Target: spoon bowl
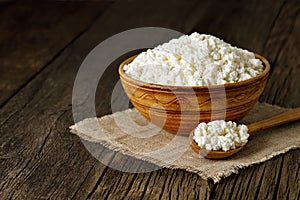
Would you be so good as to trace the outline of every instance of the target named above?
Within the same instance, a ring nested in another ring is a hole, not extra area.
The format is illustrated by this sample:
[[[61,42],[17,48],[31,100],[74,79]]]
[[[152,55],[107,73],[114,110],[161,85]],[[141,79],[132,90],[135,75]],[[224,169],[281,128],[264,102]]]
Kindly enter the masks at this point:
[[[235,149],[227,150],[229,151],[215,150],[207,150],[199,147],[196,142],[195,142],[193,138],[194,132],[195,131],[192,131],[189,136],[190,144],[193,150],[198,154],[206,158],[211,159],[221,159],[229,157],[234,154],[235,154],[241,150],[245,145],[242,146]]]
[[[300,107],[287,111],[280,114],[264,120],[254,123],[247,125],[248,129],[248,132],[251,136],[251,133],[264,129],[291,122],[295,121],[300,119]],[[194,130],[190,133],[189,137],[190,145],[193,150],[197,153],[206,158],[211,159],[221,159],[226,158],[235,154],[241,150],[245,145],[238,147],[238,148],[226,151],[218,150],[207,150],[199,147],[197,143],[195,142],[193,138],[194,134]]]

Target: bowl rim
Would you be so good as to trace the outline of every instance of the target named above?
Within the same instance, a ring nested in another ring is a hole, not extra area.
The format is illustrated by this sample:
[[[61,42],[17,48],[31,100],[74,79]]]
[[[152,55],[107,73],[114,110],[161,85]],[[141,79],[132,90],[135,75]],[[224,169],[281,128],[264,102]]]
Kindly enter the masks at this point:
[[[265,77],[267,77],[270,71],[270,65],[267,59],[264,57],[256,53],[254,53],[255,57],[256,58],[260,59],[265,67],[262,73],[261,72],[258,76],[238,82],[234,83],[229,83],[217,85],[205,86],[183,86],[169,85],[165,85],[153,83],[144,82],[136,79],[134,79],[129,76],[124,72],[123,68],[125,64],[128,64],[134,60],[138,55],[138,54],[132,56],[123,61],[119,66],[118,70],[120,78],[122,78],[132,83],[137,86],[148,87],[146,88],[165,90],[190,90],[191,88],[195,90],[208,89],[209,89],[232,88],[244,86],[262,79]]]

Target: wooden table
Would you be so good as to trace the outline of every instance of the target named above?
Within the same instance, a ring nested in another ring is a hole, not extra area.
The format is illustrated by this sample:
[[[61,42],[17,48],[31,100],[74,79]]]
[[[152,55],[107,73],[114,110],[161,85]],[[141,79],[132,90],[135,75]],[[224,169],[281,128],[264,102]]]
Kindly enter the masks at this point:
[[[181,170],[162,169],[157,171],[138,174],[121,172],[106,166],[89,154],[78,137],[70,134],[68,128],[73,122],[71,104],[73,83],[78,69],[84,58],[95,46],[108,37],[127,29],[149,26],[166,27],[186,33],[197,32],[214,34],[237,46],[243,47],[267,57],[271,63],[272,69],[269,81],[260,100],[285,107],[300,107],[300,59],[299,55],[300,45],[300,3],[296,0],[260,0],[222,1],[214,0],[206,1],[190,0],[186,1],[130,0],[108,1],[81,1],[23,2],[22,1],[0,1],[0,128],[0,199],[86,199],[117,199],[121,198],[132,199],[265,199],[300,199],[300,148],[274,158],[264,163],[244,169],[238,174],[234,174],[215,185],[212,180],[202,180],[198,175]],[[102,116],[111,112],[110,107],[111,90],[118,79],[117,65],[112,65],[98,89],[99,93],[107,95],[97,96],[97,116]],[[99,151],[105,160],[117,163],[125,159],[131,159],[139,165],[139,161],[108,150],[99,145]]]

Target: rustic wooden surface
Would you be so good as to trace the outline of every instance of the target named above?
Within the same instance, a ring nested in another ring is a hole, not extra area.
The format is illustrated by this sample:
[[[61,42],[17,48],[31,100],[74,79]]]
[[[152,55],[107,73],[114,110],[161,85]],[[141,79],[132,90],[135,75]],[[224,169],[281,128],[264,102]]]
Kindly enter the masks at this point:
[[[0,106],[0,199],[82,199],[86,198],[97,199],[117,199],[121,197],[130,199],[300,199],[300,150],[296,149],[261,164],[244,169],[216,184],[212,180],[204,181],[197,175],[180,170],[161,169],[153,172],[137,174],[121,172],[108,167],[89,154],[79,138],[69,133],[68,126],[73,124],[71,105],[72,88],[76,73],[82,61],[92,48],[108,37],[123,30],[144,26],[158,26],[171,28],[186,33],[194,31],[215,34],[234,44],[254,51],[268,58],[272,68],[270,79],[260,100],[286,107],[300,106],[299,96],[300,92],[300,63],[299,52],[300,18],[299,13],[300,5],[297,0],[230,1],[199,1],[195,0],[185,1],[130,0],[108,1],[87,2],[75,1],[39,3],[21,3],[17,1],[5,1],[0,4],[0,65]],[[116,61],[108,68],[97,92],[96,106],[99,117],[110,112],[111,92],[118,79]],[[132,167],[146,166],[151,169],[155,166],[108,150],[100,145],[92,144],[98,152],[98,157],[116,166],[126,162],[134,163]]]
[[[90,3],[68,3],[63,1],[54,3],[49,2],[45,2],[41,4],[33,3],[12,2],[1,6],[0,17],[1,18],[0,25],[1,34],[0,41],[0,59],[1,61],[0,76],[1,81],[0,86],[1,97],[0,95],[0,106],[17,92],[50,63],[74,40],[89,28],[89,26],[102,10],[104,10],[109,3],[101,2],[95,6]]]

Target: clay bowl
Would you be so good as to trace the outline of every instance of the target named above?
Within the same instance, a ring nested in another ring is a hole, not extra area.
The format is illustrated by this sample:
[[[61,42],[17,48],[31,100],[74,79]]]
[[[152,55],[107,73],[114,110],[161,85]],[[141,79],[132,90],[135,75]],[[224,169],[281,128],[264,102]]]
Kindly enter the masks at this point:
[[[243,118],[252,108],[258,100],[265,87],[270,70],[270,66],[267,60],[261,56],[256,54],[255,56],[262,61],[265,67],[263,72],[258,76],[241,82],[222,85],[207,86],[171,86],[147,83],[133,79],[124,73],[123,66],[130,63],[137,55],[131,57],[122,62],[119,69],[120,80],[125,91],[130,100],[137,110],[145,117],[153,123],[172,133],[184,135],[188,136],[191,131],[196,127],[199,122],[207,122],[219,119],[237,121]]]

